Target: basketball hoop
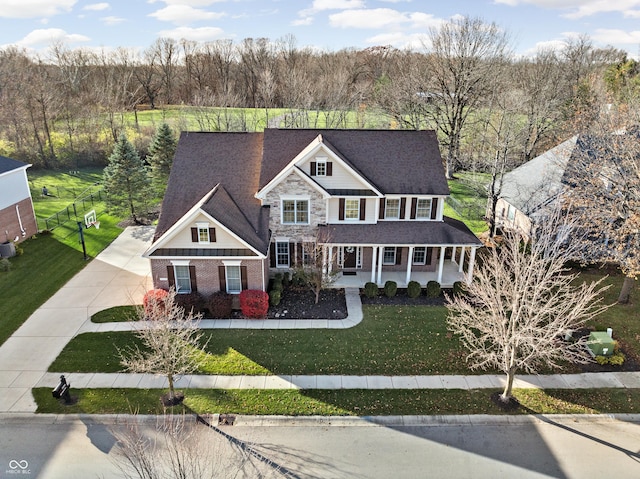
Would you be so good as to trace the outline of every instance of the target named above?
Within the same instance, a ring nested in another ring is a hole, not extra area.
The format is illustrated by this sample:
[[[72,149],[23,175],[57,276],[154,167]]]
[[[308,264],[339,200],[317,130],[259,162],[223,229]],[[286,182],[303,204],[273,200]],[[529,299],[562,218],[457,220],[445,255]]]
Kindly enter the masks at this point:
[[[98,228],[99,230],[100,224],[100,222],[98,221],[94,222],[93,224],[97,230]]]

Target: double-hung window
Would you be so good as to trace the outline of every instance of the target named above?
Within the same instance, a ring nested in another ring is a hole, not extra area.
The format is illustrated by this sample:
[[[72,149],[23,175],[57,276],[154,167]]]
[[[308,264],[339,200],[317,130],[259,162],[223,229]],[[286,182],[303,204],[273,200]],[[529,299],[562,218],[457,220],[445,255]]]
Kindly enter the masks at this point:
[[[424,265],[426,262],[426,247],[415,247],[413,253],[412,263],[418,265]]]
[[[326,160],[322,159],[323,160],[319,159],[316,162],[316,176],[326,176],[327,172],[327,164]]]
[[[277,241],[275,246],[276,250],[276,267],[290,267],[289,246],[289,241]]]
[[[309,224],[309,200],[304,200],[282,200],[282,224]]]
[[[241,267],[238,265],[225,265],[225,269],[226,287],[227,293],[232,294],[239,294],[242,290]]]
[[[189,266],[187,265],[174,265],[175,288],[178,294],[184,294],[191,293],[191,280]]]
[[[197,228],[197,234],[198,242],[201,243],[210,243],[209,227],[208,223],[198,223],[196,224]]]
[[[383,265],[394,265],[396,262],[396,247],[384,247],[383,258]]]
[[[416,205],[416,219],[429,219],[431,216],[431,199],[418,199]]]
[[[345,199],[345,220],[359,220],[360,216],[360,199]]]
[[[391,199],[387,198],[385,206],[385,219],[399,219],[400,215],[400,199],[396,198],[397,199]]]

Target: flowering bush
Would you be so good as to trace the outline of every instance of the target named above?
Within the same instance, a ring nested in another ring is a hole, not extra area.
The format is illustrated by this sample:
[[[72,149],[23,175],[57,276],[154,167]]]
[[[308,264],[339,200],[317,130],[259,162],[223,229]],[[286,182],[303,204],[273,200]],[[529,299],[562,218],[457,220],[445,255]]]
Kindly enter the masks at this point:
[[[164,308],[164,306],[168,293],[166,290],[160,289],[153,289],[146,292],[143,298],[143,305],[145,316],[147,316],[156,308]]]
[[[243,290],[240,294],[239,300],[242,314],[247,318],[256,319],[266,318],[269,305],[269,296],[266,292],[259,290]]]

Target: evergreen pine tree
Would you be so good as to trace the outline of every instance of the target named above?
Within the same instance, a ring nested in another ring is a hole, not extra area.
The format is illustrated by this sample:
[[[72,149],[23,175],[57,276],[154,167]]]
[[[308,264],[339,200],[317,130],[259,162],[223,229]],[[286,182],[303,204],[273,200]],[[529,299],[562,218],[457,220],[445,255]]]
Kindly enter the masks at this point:
[[[168,124],[163,123],[156,131],[149,148],[148,160],[151,166],[151,174],[153,186],[155,191],[162,194],[166,187],[176,147],[176,140],[172,131]]]
[[[125,135],[121,134],[109,159],[109,164],[104,170],[103,181],[106,194],[107,205],[116,213],[123,213],[128,212],[136,223],[139,223],[138,215],[141,208],[145,207],[148,199],[149,189],[149,180],[146,168],[134,147],[127,139]]]

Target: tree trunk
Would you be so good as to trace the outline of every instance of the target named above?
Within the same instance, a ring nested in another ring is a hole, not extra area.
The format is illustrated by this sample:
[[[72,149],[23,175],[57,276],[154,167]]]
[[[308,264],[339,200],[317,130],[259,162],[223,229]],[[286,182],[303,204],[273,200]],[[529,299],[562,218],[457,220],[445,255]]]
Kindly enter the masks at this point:
[[[167,376],[169,389],[169,397],[172,401],[175,396],[174,383],[173,375],[172,374],[168,374]]]
[[[516,370],[515,366],[511,366],[507,373],[507,383],[503,392],[500,398],[504,403],[508,402],[511,397],[513,384],[514,379]]]
[[[625,304],[629,303],[630,298],[630,294],[633,288],[635,282],[634,278],[626,275],[618,298],[618,304]]]

